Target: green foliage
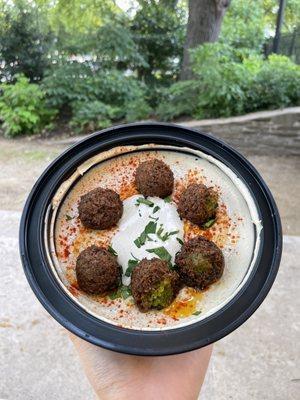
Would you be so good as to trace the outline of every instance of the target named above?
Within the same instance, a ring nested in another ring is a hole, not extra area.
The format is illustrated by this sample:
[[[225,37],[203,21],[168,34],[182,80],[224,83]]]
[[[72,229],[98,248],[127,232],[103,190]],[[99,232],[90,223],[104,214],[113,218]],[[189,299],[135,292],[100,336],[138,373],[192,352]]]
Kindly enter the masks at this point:
[[[122,107],[114,106],[109,105],[97,100],[90,102],[81,102],[73,103],[72,106],[73,116],[70,122],[71,127],[74,128],[77,133],[90,132],[110,126],[113,122],[118,121],[122,118],[125,117],[126,122],[133,122],[147,118],[151,112],[151,109],[143,99],[138,99],[130,102]]]
[[[13,6],[8,3],[0,3],[0,14],[2,18],[0,25],[0,60],[5,63],[3,70],[3,74],[6,79],[10,79],[14,75],[18,73],[24,73],[31,81],[40,79],[43,75],[45,68],[49,65],[48,52],[52,43],[52,36],[47,26],[47,22],[44,15],[32,4],[23,0],[17,0]]]
[[[288,0],[286,2],[284,16],[284,22],[282,28],[282,33],[292,32],[299,26],[300,22],[300,0]],[[265,16],[264,21],[265,29],[270,31],[275,32],[276,23],[279,4],[279,0],[263,0],[263,7]]]
[[[158,114],[161,119],[170,119],[183,115],[188,115],[196,118],[225,117],[263,109],[271,109],[300,104],[300,68],[285,56],[271,55],[266,61],[259,56],[250,54],[242,49],[236,49],[228,45],[217,43],[213,44],[205,44],[194,50],[192,56],[195,79],[191,81],[176,83],[166,90],[165,98],[158,108]]]
[[[123,69],[128,68],[134,69],[138,67],[148,67],[143,55],[140,53],[129,26],[129,20],[123,16],[114,16],[113,18],[108,20],[108,22],[97,30],[95,40],[93,46],[93,50],[97,57],[97,61],[101,64],[102,67]]]
[[[84,54],[91,53],[95,44],[95,33],[104,23],[106,16],[118,11],[118,7],[115,5],[113,0],[58,0],[54,1],[50,0],[39,0],[39,7],[47,8],[47,14],[49,23],[56,36],[56,48],[61,52],[72,55],[77,54]]]
[[[194,114],[195,110],[196,102],[196,98],[198,95],[199,90],[198,86],[198,82],[193,80],[188,80],[175,83],[169,88],[164,90],[162,98],[156,112],[160,120],[167,121],[183,115],[189,116]]]
[[[247,92],[247,103],[244,108],[246,112],[259,109],[265,109],[287,107],[300,104],[300,67],[292,62],[288,57],[273,54],[269,56],[268,60],[264,61],[261,65],[261,67],[255,76]]]
[[[106,126],[112,122],[123,118],[129,122],[146,118],[151,111],[145,99],[145,87],[131,76],[125,76],[123,72],[118,70],[95,70],[87,63],[66,63],[48,72],[47,75],[43,81],[42,86],[47,95],[47,104],[53,108],[70,108],[72,117],[71,122],[71,126],[76,128],[77,132],[84,131],[90,131],[94,129],[99,129]]]
[[[127,123],[128,122],[133,122],[147,119],[152,112],[151,108],[146,101],[146,100],[141,97],[134,100],[133,100],[125,105],[126,113],[125,118]]]
[[[102,25],[106,16],[110,14],[118,11],[118,8],[113,0],[57,0],[53,2],[53,0],[41,0],[38,2],[48,8],[49,21],[54,30],[58,32],[62,29],[68,34],[78,39],[78,35],[89,34]]]
[[[228,44],[236,48],[247,48],[258,52],[260,51],[265,40],[265,18],[263,6],[263,0],[249,0],[247,1],[233,0],[225,15],[222,27],[220,41]]]
[[[116,106],[122,106],[126,103],[142,96],[143,90],[143,85],[130,76],[125,76],[123,72],[111,69],[109,70],[103,69],[95,70],[87,63],[66,63],[56,67],[49,71],[43,81],[43,87],[47,93],[48,103],[52,106],[56,107],[71,106],[75,102],[101,101],[106,104],[110,104]]]
[[[73,128],[78,132],[89,132],[108,127],[112,122],[114,120],[119,118],[122,113],[121,112],[120,108],[111,106],[101,102],[102,101],[93,101],[91,102],[79,102],[73,104],[73,113],[74,115],[70,123]]]
[[[146,82],[151,84],[155,81],[169,82],[175,79],[179,72],[185,34],[184,13],[177,5],[177,1],[171,0],[138,0],[138,8],[131,24],[131,30],[139,52],[144,58],[147,65],[137,66],[138,76]]]
[[[237,50],[225,44],[215,43],[217,44],[205,44],[194,51],[192,56],[193,62],[193,69],[199,83],[199,89],[196,107],[194,113],[198,118],[219,116],[226,117],[243,113],[246,100],[245,88],[248,87],[255,72],[255,66],[259,63],[255,57],[254,60],[246,58],[248,56],[241,50]],[[247,63],[242,62],[247,59]]]
[[[29,79],[22,75],[19,75],[14,85],[6,83],[1,85],[0,88],[2,95],[0,98],[0,119],[3,123],[2,128],[3,128],[5,137],[14,137],[24,133],[29,134],[33,134],[44,128],[51,120],[55,116],[55,111],[47,108],[45,104],[45,94],[37,84],[33,84],[29,82]]]
[[[50,110],[58,110],[63,117],[69,117],[71,127],[78,132],[88,132],[116,122],[131,122],[148,118],[154,115],[163,120],[170,120],[182,116],[190,116],[198,118],[229,116],[262,109],[269,109],[299,104],[300,93],[299,68],[287,58],[273,55],[264,60],[262,55],[274,35],[278,0],[255,0],[243,1],[233,0],[225,16],[219,42],[205,44],[192,51],[191,56],[194,79],[190,81],[178,81],[181,64],[187,17],[187,2],[183,0],[133,0],[131,9],[126,13],[112,0],[0,0],[0,78],[2,82],[12,82],[16,73],[21,74],[14,85],[3,84],[1,88],[0,109],[3,130],[7,136],[14,136],[25,132],[34,133],[48,124],[55,112]],[[281,52],[285,45],[285,54],[294,54],[297,61],[297,35],[292,36],[299,28],[300,0],[289,0],[286,5],[284,23],[282,28],[283,36],[290,35],[294,43],[281,41]],[[39,86],[30,83],[26,77],[31,81],[39,81]]]

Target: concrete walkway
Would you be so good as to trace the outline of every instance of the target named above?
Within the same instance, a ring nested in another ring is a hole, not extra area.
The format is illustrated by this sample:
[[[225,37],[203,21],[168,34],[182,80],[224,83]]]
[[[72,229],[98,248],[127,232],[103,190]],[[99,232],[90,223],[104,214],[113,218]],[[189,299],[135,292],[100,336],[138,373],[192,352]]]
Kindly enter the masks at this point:
[[[19,260],[18,249],[18,228],[20,213],[11,211],[0,211],[0,257],[2,261],[0,276],[0,399],[5,400],[93,400],[94,395],[82,370],[78,359],[64,329],[50,317],[36,299],[27,283]],[[224,339],[214,345],[214,354],[200,400],[243,400],[247,399],[282,400],[296,400],[300,389],[300,361],[299,346],[300,298],[298,294],[300,277],[300,271],[296,264],[300,257],[300,238],[288,236],[284,237],[284,252],[280,272],[271,292],[261,307],[244,325]]]
[[[300,156],[300,107],[289,108],[251,113],[245,115],[226,118],[195,120],[189,120],[182,122],[178,122],[179,125],[198,130],[202,132],[209,133],[223,140],[244,154],[276,156]],[[60,144],[69,145],[83,138],[85,136],[79,137],[74,136],[67,138],[63,138],[55,142]],[[48,140],[49,144],[53,143],[53,140]]]

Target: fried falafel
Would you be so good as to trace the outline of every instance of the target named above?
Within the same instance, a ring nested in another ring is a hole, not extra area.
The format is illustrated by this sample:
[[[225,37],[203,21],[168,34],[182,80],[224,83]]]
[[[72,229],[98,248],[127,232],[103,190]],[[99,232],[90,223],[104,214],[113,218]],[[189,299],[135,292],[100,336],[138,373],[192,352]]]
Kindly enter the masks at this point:
[[[80,288],[87,293],[92,294],[104,294],[115,289],[120,285],[121,279],[121,268],[118,264],[116,256],[114,256],[106,249],[94,245],[87,248],[80,253],[77,259],[76,266],[76,275],[78,284]]]
[[[204,289],[220,279],[224,270],[224,258],[221,250],[212,242],[201,236],[197,236],[183,245],[181,251],[176,255],[175,262],[178,268],[178,272],[182,280],[186,285],[200,289]]]
[[[155,309],[159,310],[169,306],[176,296],[180,288],[180,280],[178,274],[170,269],[167,262],[156,258],[150,260],[143,258],[133,271],[131,279],[131,288],[133,297],[140,311],[145,312],[151,309]]]
[[[85,227],[93,229],[107,229],[112,227],[117,224],[123,213],[123,204],[118,193],[110,189],[96,188],[81,197],[78,208],[80,220]]]
[[[182,193],[178,205],[178,212],[181,218],[184,218],[200,226],[206,223],[211,219],[215,218],[218,205],[218,194],[211,188],[209,188],[202,184],[192,184]]]
[[[172,193],[174,184],[174,177],[173,173],[167,164],[162,161],[157,159],[153,159],[148,161],[142,162],[138,167],[136,171],[135,182],[137,188],[139,192],[145,196],[150,196],[164,198],[168,196]]]

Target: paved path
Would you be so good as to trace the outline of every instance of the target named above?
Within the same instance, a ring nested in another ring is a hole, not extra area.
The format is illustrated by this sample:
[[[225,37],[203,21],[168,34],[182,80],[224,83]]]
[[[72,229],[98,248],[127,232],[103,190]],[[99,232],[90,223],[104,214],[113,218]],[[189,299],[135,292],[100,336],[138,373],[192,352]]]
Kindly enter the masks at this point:
[[[94,396],[64,329],[49,316],[36,299],[27,283],[20,264],[18,252],[18,228],[20,213],[15,211],[0,211],[0,257],[2,261],[0,275],[0,399],[11,400],[93,400]],[[300,275],[299,263],[300,255],[300,238],[288,236],[284,238],[284,252],[280,272],[271,292],[261,307],[244,325],[214,346],[214,353],[201,398],[203,400],[247,400],[251,399],[278,400],[296,400],[300,389],[299,321],[300,299],[298,294]]]
[[[256,154],[274,156],[300,156],[300,107],[294,107],[290,108],[268,111],[262,111],[234,117],[213,119],[193,120],[188,120],[177,124],[195,129],[200,131],[209,133],[225,141],[241,152],[247,154]],[[73,137],[59,139],[59,143],[68,145],[82,138],[73,136]]]

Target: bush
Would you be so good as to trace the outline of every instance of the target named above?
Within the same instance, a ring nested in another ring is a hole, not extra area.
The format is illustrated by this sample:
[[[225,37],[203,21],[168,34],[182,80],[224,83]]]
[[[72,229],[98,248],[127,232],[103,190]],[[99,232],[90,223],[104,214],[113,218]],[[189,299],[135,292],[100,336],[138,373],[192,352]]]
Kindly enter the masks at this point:
[[[100,70],[94,71],[92,67],[87,63],[69,63],[59,66],[53,71],[49,71],[42,85],[47,95],[47,103],[52,107],[56,107],[61,109],[67,107],[71,109],[71,126],[76,128],[77,132],[84,131],[89,131],[102,128],[114,121],[124,118],[126,121],[131,122],[141,119],[147,118],[151,110],[145,99],[146,95],[146,89],[144,85],[131,76],[127,76],[122,72],[118,70]]]
[[[146,119],[148,118],[152,111],[151,107],[149,106],[145,100],[141,97],[134,100],[133,100],[127,104],[126,105],[126,114],[125,116],[126,122],[133,122]]]
[[[132,77],[125,76],[123,72],[116,70],[95,70],[87,63],[79,63],[76,62],[63,64],[48,72],[46,77],[43,81],[43,87],[47,94],[48,103],[52,106],[58,107],[71,106],[73,102],[93,101],[97,100],[107,104],[111,104],[117,106],[122,106],[127,102],[141,96],[143,89],[143,85]]]
[[[292,62],[288,57],[273,54],[269,56],[268,60],[264,61],[260,68],[247,92],[247,104],[245,108],[246,112],[255,110],[286,107],[300,104],[300,67]]]
[[[72,118],[70,123],[71,127],[74,127],[77,132],[92,131],[104,128],[110,126],[113,120],[120,118],[121,111],[118,107],[114,107],[103,103],[99,101],[94,101],[92,102],[82,102],[74,103],[74,117]]]
[[[165,121],[171,120],[174,118],[185,115],[189,116],[194,115],[196,107],[196,99],[198,95],[199,90],[198,86],[198,82],[193,80],[178,82],[174,84],[169,88],[164,91],[161,102],[158,107],[156,113],[160,120]]]
[[[114,122],[120,120],[124,115],[124,111],[119,107],[109,105],[99,101],[95,101],[91,102],[79,102],[73,104],[73,109],[74,115],[70,122],[70,126],[78,133],[86,132],[90,132],[108,127]],[[138,100],[133,101],[126,105],[126,114],[125,116],[126,122],[133,122],[147,118],[151,112],[151,109],[145,101],[136,99]]]
[[[192,55],[194,73],[197,79],[199,91],[194,115],[199,118],[208,117],[226,117],[244,113],[247,99],[246,92],[261,64],[260,58],[248,54],[247,50],[241,49],[237,50],[228,45],[218,43],[214,44],[205,44],[194,51]]]
[[[164,98],[157,110],[158,116],[162,119],[168,120],[181,115],[188,115],[196,118],[225,117],[263,109],[272,109],[294,105],[298,105],[300,100],[300,68],[287,58],[283,56],[272,55],[266,60],[244,49],[235,49],[228,45],[217,43],[212,44],[208,43],[201,46],[192,52],[192,60],[195,79],[190,81],[176,83],[166,90]]]
[[[24,133],[33,134],[44,128],[49,123],[56,113],[55,110],[47,109],[45,101],[45,94],[37,84],[30,84],[29,79],[22,75],[18,75],[15,84],[9,84],[7,83],[0,85],[0,89],[2,93],[0,100],[0,118],[3,123],[2,128],[3,128],[5,137],[14,137]]]

